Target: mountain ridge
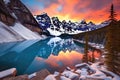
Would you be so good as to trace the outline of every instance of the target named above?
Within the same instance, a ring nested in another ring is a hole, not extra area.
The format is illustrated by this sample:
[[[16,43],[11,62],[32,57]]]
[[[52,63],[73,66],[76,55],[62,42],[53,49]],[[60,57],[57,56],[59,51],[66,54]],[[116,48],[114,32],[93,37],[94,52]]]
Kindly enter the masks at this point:
[[[43,31],[47,31],[51,34],[49,35],[58,36],[62,34],[68,34],[72,35],[73,34],[77,34],[83,32],[95,30],[99,28],[105,27],[105,26],[109,25],[110,21],[105,21],[100,24],[96,24],[90,21],[88,24],[85,20],[86,19],[84,19],[79,22],[73,22],[69,20],[68,22],[64,20],[62,21],[60,21],[58,17],[51,17],[51,19],[47,13],[43,13],[39,15],[34,16],[36,17],[35,18],[39,24],[40,26],[43,30]],[[54,34],[57,33],[59,34]]]

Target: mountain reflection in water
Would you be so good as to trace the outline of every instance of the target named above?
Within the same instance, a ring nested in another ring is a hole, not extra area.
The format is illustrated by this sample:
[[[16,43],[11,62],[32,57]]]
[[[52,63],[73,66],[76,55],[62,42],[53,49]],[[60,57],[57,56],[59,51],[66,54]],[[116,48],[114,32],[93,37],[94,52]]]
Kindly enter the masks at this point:
[[[81,63],[82,55],[84,54],[80,54],[84,52],[84,44],[79,43],[79,45],[75,43],[74,43],[73,39],[70,38],[66,39],[62,39],[58,37],[54,37],[52,38],[48,38],[44,40],[36,40],[24,41],[20,42],[6,43],[0,44],[0,71],[11,68],[13,68],[13,67],[17,68],[18,75],[21,74],[30,74],[36,71],[38,71],[45,68],[52,72],[56,70],[62,70],[67,66],[71,66],[71,67],[75,65],[76,64]]]

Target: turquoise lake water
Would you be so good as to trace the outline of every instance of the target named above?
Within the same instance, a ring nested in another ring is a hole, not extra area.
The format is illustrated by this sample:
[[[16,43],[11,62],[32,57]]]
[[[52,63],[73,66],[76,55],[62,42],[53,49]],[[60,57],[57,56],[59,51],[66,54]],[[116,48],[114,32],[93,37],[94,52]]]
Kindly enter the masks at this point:
[[[63,39],[59,37],[51,37],[53,38],[48,38],[44,40],[32,40],[28,41],[16,42],[6,43],[0,44],[0,71],[5,70],[11,68],[17,68],[17,73],[18,75],[23,74],[30,74],[34,72],[38,71],[42,69],[47,69],[51,72],[57,71],[61,70],[67,66],[71,66],[77,64],[77,63],[81,63],[81,53],[85,52],[84,51],[84,45],[79,43],[79,44],[74,42],[72,38]]]

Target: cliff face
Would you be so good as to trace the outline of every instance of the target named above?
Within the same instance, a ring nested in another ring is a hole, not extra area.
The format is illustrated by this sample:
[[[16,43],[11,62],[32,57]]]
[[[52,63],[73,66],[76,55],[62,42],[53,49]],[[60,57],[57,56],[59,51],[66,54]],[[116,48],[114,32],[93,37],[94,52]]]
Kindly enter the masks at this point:
[[[6,24],[7,25],[11,26],[12,25],[15,23],[15,19],[10,13],[6,7],[3,0],[0,0],[0,21]]]
[[[40,33],[42,32],[42,30],[39,26],[39,25],[36,21],[31,13],[25,5],[19,0],[3,0],[5,1],[1,0],[0,1],[0,21],[1,21],[8,25],[13,25],[15,22],[19,22],[26,27],[32,31]]]

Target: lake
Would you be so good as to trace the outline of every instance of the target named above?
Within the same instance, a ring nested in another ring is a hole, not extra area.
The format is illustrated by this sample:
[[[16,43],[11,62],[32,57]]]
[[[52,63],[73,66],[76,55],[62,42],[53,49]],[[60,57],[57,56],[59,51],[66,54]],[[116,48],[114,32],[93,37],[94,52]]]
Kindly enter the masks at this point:
[[[47,38],[44,40],[31,40],[27,41],[17,42],[6,43],[0,44],[0,71],[5,70],[11,68],[15,68],[17,69],[17,73],[18,75],[23,74],[30,74],[37,71],[44,69],[48,69],[51,73],[55,71],[60,71],[65,70],[63,69],[67,66],[73,67],[76,64],[81,63],[82,56],[84,52],[84,44],[80,43],[79,44],[75,42],[74,42],[72,38],[67,38],[53,37],[49,37],[51,38]]]

